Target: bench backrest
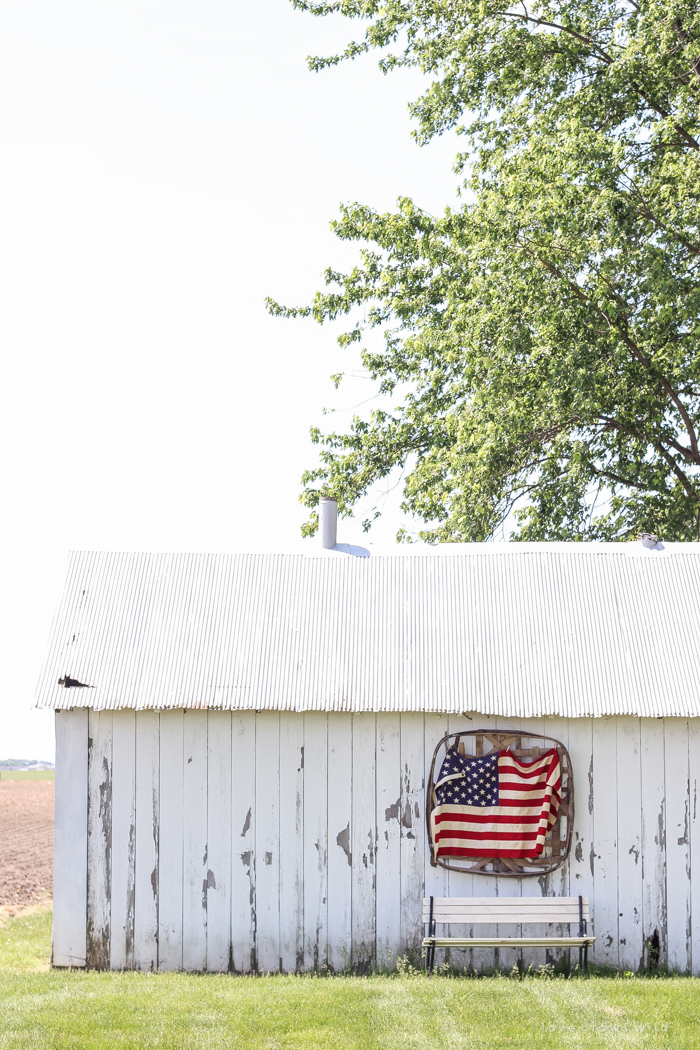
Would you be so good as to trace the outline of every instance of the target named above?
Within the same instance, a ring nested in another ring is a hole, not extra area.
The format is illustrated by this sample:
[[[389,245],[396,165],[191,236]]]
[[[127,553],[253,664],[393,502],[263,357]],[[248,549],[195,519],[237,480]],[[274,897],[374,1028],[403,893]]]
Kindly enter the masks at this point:
[[[579,897],[485,898],[467,897],[435,898],[433,900],[433,920],[437,923],[475,924],[524,923],[553,923],[562,924],[579,922]],[[430,898],[423,898],[423,922],[427,924],[430,920]],[[588,897],[582,897],[583,920],[590,921]]]

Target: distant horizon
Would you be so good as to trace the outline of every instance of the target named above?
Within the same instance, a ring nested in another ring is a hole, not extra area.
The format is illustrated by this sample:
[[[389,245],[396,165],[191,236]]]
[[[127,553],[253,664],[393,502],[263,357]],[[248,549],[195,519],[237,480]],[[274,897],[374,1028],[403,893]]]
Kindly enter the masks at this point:
[[[55,768],[55,763],[47,760],[35,759],[13,759],[9,758],[4,760],[0,760],[0,770],[18,770],[35,767]]]

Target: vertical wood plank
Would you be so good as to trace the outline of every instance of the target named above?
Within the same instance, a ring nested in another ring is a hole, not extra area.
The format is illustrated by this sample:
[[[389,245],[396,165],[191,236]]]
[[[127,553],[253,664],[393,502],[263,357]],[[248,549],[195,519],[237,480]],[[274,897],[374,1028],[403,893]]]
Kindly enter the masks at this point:
[[[665,776],[666,822],[667,900],[667,946],[669,968],[688,974],[691,968],[690,832],[690,809],[687,719],[669,718],[665,720]]]
[[[184,710],[162,711],[160,718],[160,845],[159,872],[159,970],[180,970],[183,966],[183,878],[184,732]]]
[[[569,891],[572,896],[588,897],[592,917],[591,932],[595,933],[594,892],[595,849],[594,844],[593,761],[592,718],[570,718],[568,729],[568,748],[571,760],[574,782],[574,806],[575,810],[571,850],[567,864],[569,871]],[[574,964],[578,963],[577,952],[571,957]]]
[[[427,791],[430,769],[434,751],[438,743],[448,730],[448,720],[446,716],[434,714],[424,714],[424,779]],[[432,866],[430,860],[431,856],[427,830],[427,824],[423,821],[425,868],[424,876],[425,896],[444,897],[448,896],[448,888],[447,871],[439,866]],[[441,764],[445,753],[443,748],[437,758],[435,770],[435,779],[437,780]],[[423,802],[427,806],[427,799]]]
[[[424,819],[422,830],[424,838],[424,897],[448,897],[448,873],[443,867],[431,865],[431,854],[426,821]],[[427,789],[431,764],[436,746],[448,730],[448,716],[428,713],[424,717],[424,781]],[[443,748],[437,758],[434,778],[437,780],[441,763],[445,753]],[[442,965],[446,953],[440,949],[436,955],[436,966]],[[424,793],[424,805],[427,810],[427,800]]]
[[[317,970],[327,965],[328,960],[328,716],[325,712],[307,712],[304,716],[304,948],[306,968]]]
[[[241,973],[255,972],[257,967],[256,868],[255,843],[256,806],[255,790],[256,776],[256,715],[253,711],[232,712],[232,801],[231,816],[232,838],[231,895],[232,906],[231,934],[234,971]]]
[[[492,877],[481,878],[464,872],[451,871],[447,873],[447,896],[491,896],[498,892],[497,880]],[[477,949],[475,954],[475,949],[452,948],[439,952],[440,961],[449,962],[454,968],[472,970],[476,963],[489,969],[494,966],[494,951],[490,949]],[[476,727],[473,721],[455,713],[448,715],[446,727],[451,733],[483,727],[492,721],[495,729],[495,720],[487,720],[483,715],[476,715]],[[485,933],[486,926],[475,928],[468,924],[450,924],[443,927],[444,934],[456,937],[468,937],[474,933],[481,936],[497,936],[497,926],[492,927],[492,934]],[[476,739],[468,737],[460,742],[464,745],[466,755],[476,755]],[[436,766],[436,780],[440,771]]]
[[[88,730],[88,709],[72,709],[55,713],[56,750],[55,771],[54,877],[53,894],[52,964],[57,967],[85,967],[86,961],[87,916]]]
[[[618,894],[619,965],[622,969],[636,971],[644,968],[643,905],[643,888],[641,855],[642,823],[640,719],[636,717],[618,716],[617,724]]]
[[[500,898],[513,898],[522,896],[523,882],[534,881],[509,878],[497,878],[489,881],[495,883],[496,895]],[[523,955],[518,949],[502,948],[498,951],[498,965],[500,970],[508,973],[518,966]],[[513,937],[522,936],[522,924],[497,924],[497,936]],[[522,720],[518,717],[499,717],[495,719],[497,729],[501,730],[520,729]],[[545,724],[543,728],[544,733],[548,731]],[[474,882],[478,882],[478,877],[474,877]],[[528,949],[528,962],[530,958]]]
[[[553,895],[554,889],[550,875],[542,875],[535,878],[524,878],[521,884],[522,896],[528,897],[547,896]],[[526,969],[536,969],[542,966],[552,965],[557,959],[556,953],[542,948],[527,948],[522,955],[523,963]],[[548,731],[548,723],[544,717],[521,718],[516,728],[520,728],[525,736],[528,732],[547,735]],[[543,937],[551,934],[552,928],[545,924],[521,924],[522,936]],[[526,742],[526,746],[535,745],[546,746],[546,742],[534,739]],[[504,719],[499,719],[499,725],[505,727]]]
[[[255,826],[257,863],[256,868],[257,930],[258,967],[263,972],[277,972],[280,968],[280,940],[279,891],[280,878],[279,825],[280,716],[278,711],[260,711],[257,716],[256,737],[256,821]]]
[[[689,738],[688,742],[689,760],[691,879],[691,967],[693,975],[700,976],[700,814],[698,804],[698,793],[700,786],[700,720],[693,718],[688,721]]]
[[[643,772],[641,783],[642,807],[643,934],[648,966],[650,960],[650,945],[658,942],[659,964],[665,965],[667,960],[666,885],[666,846],[664,725],[663,720],[642,718],[641,723],[641,757]]]
[[[136,731],[134,710],[113,711],[112,744],[112,847],[110,965],[112,969],[134,969],[134,922],[135,852],[135,791]]]
[[[617,719],[613,717],[600,717],[593,720],[593,787],[595,834],[595,870],[593,907],[596,940],[593,954],[596,964],[617,967],[619,962],[619,941],[617,888],[618,884],[617,857],[618,844],[617,811],[614,801],[617,797]]]
[[[374,965],[376,957],[376,885],[375,881],[376,837],[375,809],[376,787],[376,716],[372,714],[355,714],[353,718],[353,745],[352,818],[351,823],[353,864],[352,873],[352,965],[360,972],[366,972]]]
[[[208,863],[204,893],[206,903],[207,945],[206,967],[209,972],[228,971],[231,963],[231,870],[232,848],[231,808],[232,792],[231,769],[231,713],[227,711],[208,711],[208,762],[207,843]]]
[[[401,760],[400,717],[393,713],[377,714],[376,723],[377,758],[376,809],[377,847],[376,852],[376,959],[378,967],[393,968],[400,953],[401,934],[400,925],[400,894],[401,836],[400,831],[401,809]]]
[[[546,895],[562,897],[568,897],[570,892],[570,883],[569,864],[565,863],[552,872],[543,880],[546,890]],[[568,750],[569,744],[569,731],[568,720],[557,716],[544,718],[544,732],[550,737],[561,742]],[[556,948],[548,951],[546,957],[549,964],[568,967],[572,964],[570,949],[562,948]],[[549,933],[553,935],[568,936],[578,931],[568,924],[556,924],[549,927]],[[565,819],[563,816],[556,830],[560,837],[565,825]],[[523,884],[528,880],[522,880]]]
[[[588,896],[592,908],[593,900],[594,851],[593,818],[593,763],[592,718],[571,718],[569,722],[569,741],[568,748],[572,764],[574,783],[574,798],[575,812],[571,851],[568,863],[570,874],[570,893],[574,896]]]
[[[422,901],[424,893],[425,834],[424,717],[422,713],[405,713],[400,716],[401,803],[400,904],[400,941],[402,954],[407,952],[415,965],[419,962],[423,935],[422,912]]]
[[[184,752],[183,775],[184,792],[183,817],[183,968],[192,971],[206,970],[207,914],[206,908],[208,860],[207,847],[207,712],[203,710],[184,710]]]
[[[295,712],[280,712],[280,780],[282,787],[280,794],[280,936],[281,969],[288,974],[304,969],[304,716]]]
[[[328,718],[328,920],[329,966],[336,972],[346,969],[351,965],[351,950],[352,930],[351,921],[353,856],[352,851],[351,810],[352,788],[352,714],[329,713]]]
[[[141,970],[156,970],[158,966],[158,942],[159,924],[158,913],[159,891],[160,777],[159,727],[160,719],[158,711],[138,711],[136,715],[136,817],[134,937],[134,966]]]
[[[89,720],[88,817],[87,943],[86,952],[87,967],[97,969],[109,969],[111,898],[112,795],[112,711],[97,712],[90,709]]]

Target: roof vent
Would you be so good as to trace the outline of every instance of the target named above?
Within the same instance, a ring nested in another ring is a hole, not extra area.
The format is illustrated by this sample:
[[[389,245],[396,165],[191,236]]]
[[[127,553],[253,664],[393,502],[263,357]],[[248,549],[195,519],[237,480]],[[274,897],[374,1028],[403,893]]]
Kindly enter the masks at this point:
[[[646,533],[639,534],[639,539],[644,547],[648,549],[653,549],[658,545],[659,539],[657,535]]]
[[[319,528],[322,546],[325,549],[332,549],[336,546],[337,534],[337,500],[332,497],[327,497],[321,496],[319,503]]]

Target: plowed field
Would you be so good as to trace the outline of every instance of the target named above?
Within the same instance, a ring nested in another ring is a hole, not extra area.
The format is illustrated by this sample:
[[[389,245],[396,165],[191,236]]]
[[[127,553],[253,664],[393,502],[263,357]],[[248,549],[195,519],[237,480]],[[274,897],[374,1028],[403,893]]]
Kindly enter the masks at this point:
[[[0,781],[0,917],[11,915],[28,906],[48,899],[52,894],[53,861],[54,783],[46,781]]]

